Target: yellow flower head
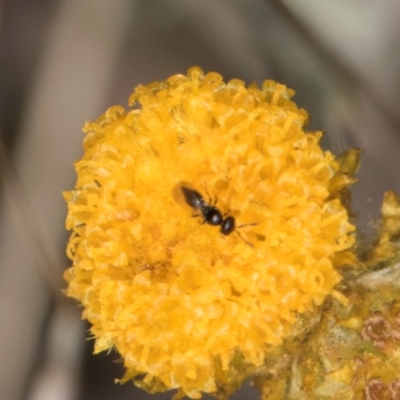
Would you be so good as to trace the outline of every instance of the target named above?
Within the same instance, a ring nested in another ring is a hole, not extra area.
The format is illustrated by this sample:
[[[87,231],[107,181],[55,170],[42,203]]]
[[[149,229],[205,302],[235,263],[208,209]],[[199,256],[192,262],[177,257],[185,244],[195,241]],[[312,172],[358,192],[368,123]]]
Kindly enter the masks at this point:
[[[308,114],[289,99],[295,92],[272,81],[265,81],[261,89],[253,85],[247,88],[242,81],[234,79],[225,84],[218,73],[205,74],[198,68],[191,68],[186,75],[175,75],[164,81],[137,87],[130,99],[132,109],[126,110],[118,106],[112,107],[95,122],[85,124],[84,157],[75,164],[78,177],[75,190],[64,193],[69,209],[67,228],[73,231],[67,249],[74,266],[65,273],[69,295],[80,300],[84,308],[83,316],[90,321],[96,341],[95,352],[115,347],[122,356],[127,372],[125,377],[150,391],[178,388],[180,393],[196,398],[203,392],[214,392],[234,377],[237,370],[262,365],[266,356],[288,335],[297,315],[321,303],[341,278],[335,268],[353,242],[353,228],[339,199],[341,189],[352,182],[331,153],[322,150],[318,144],[322,133],[306,133],[304,129]],[[214,226],[207,212],[218,216]]]

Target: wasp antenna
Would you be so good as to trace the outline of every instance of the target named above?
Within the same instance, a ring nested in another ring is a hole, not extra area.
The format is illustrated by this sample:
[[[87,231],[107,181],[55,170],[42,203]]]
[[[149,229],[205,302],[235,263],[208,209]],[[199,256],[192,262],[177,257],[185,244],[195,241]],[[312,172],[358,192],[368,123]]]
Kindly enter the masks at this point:
[[[246,224],[243,224],[239,226],[236,227],[236,229],[237,229],[248,226],[256,226],[260,224],[258,223],[250,223]]]
[[[235,231],[243,241],[253,248],[254,248],[254,245],[243,237],[238,230],[235,230]]]

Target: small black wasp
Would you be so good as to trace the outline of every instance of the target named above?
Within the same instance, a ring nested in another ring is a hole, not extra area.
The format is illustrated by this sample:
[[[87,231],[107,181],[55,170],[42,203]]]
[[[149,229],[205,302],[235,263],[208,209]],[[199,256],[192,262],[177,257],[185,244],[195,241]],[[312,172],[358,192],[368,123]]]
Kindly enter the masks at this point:
[[[190,183],[184,181],[178,183],[173,190],[173,194],[176,201],[180,203],[183,195],[183,199],[186,204],[199,213],[193,216],[201,216],[203,219],[202,224],[206,223],[213,226],[220,226],[220,232],[224,235],[229,235],[235,230],[241,238],[248,244],[253,247],[251,243],[244,239],[236,229],[246,226],[258,225],[256,223],[237,226],[236,225],[235,217],[231,216],[224,216],[216,206],[217,199],[214,200],[214,204],[211,204],[205,201],[203,197]]]

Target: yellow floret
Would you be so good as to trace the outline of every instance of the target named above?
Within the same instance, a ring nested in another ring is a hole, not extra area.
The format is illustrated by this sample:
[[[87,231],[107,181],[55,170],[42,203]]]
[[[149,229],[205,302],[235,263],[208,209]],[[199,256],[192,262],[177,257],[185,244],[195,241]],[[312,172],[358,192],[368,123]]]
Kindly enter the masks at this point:
[[[186,75],[175,75],[164,81],[138,87],[130,98],[132,108],[112,107],[96,121],[85,125],[84,157],[74,165],[78,176],[75,189],[64,194],[68,204],[67,228],[73,230],[67,251],[74,265],[64,274],[68,283],[68,295],[80,300],[84,307],[83,317],[91,321],[96,353],[113,347],[122,355],[127,372],[125,380],[137,377],[136,383],[150,391],[178,388],[182,394],[197,398],[204,392],[214,393],[241,366],[261,366],[267,354],[288,335],[297,315],[321,303],[328,294],[336,293],[333,288],[341,279],[335,264],[346,259],[346,252],[354,242],[346,210],[339,200],[340,189],[350,184],[353,179],[341,171],[333,155],[319,147],[320,133],[307,133],[304,129],[308,114],[289,99],[294,92],[272,81],[265,81],[261,89],[253,85],[247,88],[240,79],[225,83],[217,72],[204,75],[200,68],[191,68]],[[216,206],[223,214],[235,217],[237,226],[250,224],[223,236],[217,227],[202,222],[202,217],[192,217],[192,210],[175,201],[173,190],[179,182],[190,182],[209,204],[217,200]]]

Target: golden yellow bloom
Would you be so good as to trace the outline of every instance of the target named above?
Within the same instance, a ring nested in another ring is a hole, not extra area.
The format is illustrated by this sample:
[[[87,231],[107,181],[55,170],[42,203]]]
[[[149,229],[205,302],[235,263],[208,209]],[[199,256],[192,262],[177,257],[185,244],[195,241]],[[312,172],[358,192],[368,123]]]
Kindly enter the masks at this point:
[[[96,121],[85,125],[84,157],[75,164],[78,177],[75,190],[64,193],[69,209],[66,228],[73,230],[67,252],[74,264],[65,274],[69,295],[80,300],[84,307],[83,317],[90,321],[96,341],[95,353],[114,347],[122,356],[127,371],[124,380],[136,379],[135,383],[151,392],[179,388],[179,394],[197,398],[204,392],[212,393],[234,380],[245,379],[245,372],[262,365],[266,356],[288,335],[297,315],[321,303],[342,278],[335,268],[346,259],[346,252],[353,243],[353,228],[339,199],[341,189],[353,182],[332,155],[319,147],[321,132],[307,133],[303,130],[308,114],[289,99],[295,92],[272,81],[265,81],[261,90],[254,85],[247,88],[240,79],[225,83],[217,72],[204,75],[199,68],[191,68],[186,75],[175,75],[164,81],[138,87],[130,98],[132,109],[127,111],[118,106],[111,108]],[[224,214],[235,217],[237,229],[228,235],[222,235],[219,227],[202,222],[201,216],[193,218],[191,208],[178,203],[173,193],[180,181],[192,184],[208,204],[217,199],[216,207]]]

